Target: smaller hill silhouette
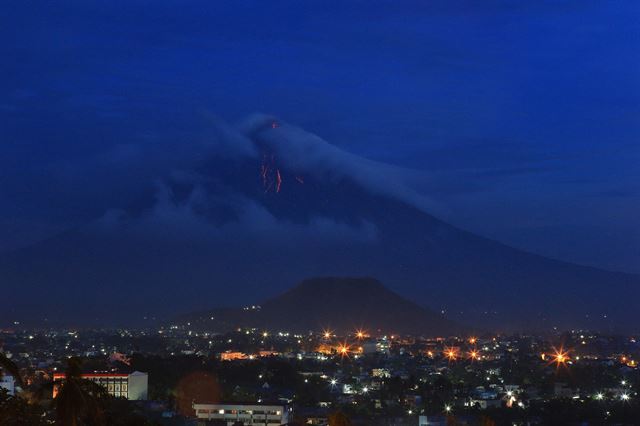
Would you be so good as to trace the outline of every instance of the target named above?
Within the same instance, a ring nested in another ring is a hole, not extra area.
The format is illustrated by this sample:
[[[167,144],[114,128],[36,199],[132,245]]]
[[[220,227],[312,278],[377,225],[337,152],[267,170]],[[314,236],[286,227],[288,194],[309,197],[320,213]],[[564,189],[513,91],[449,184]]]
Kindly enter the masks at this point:
[[[464,327],[410,301],[391,291],[376,279],[365,277],[320,277],[303,281],[293,288],[253,309],[241,308],[227,308],[187,315],[179,319],[180,323],[190,322],[192,326],[220,331],[232,330],[238,327],[251,327],[304,333],[312,331],[330,330],[339,334],[348,334],[360,329],[376,334],[407,334],[429,336],[444,336],[456,334],[464,331]]]

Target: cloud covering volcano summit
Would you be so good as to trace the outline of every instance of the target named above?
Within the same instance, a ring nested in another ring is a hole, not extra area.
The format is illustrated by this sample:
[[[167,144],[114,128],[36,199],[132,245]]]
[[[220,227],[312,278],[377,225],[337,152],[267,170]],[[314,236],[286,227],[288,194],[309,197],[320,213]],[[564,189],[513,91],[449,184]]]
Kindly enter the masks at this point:
[[[282,292],[294,283],[312,276],[374,276],[404,296],[463,321],[536,328],[551,326],[624,326],[633,315],[632,302],[640,291],[640,281],[637,276],[572,265],[523,252],[458,229],[432,216],[441,206],[424,195],[424,188],[437,185],[437,179],[425,174],[368,160],[341,150],[317,136],[270,116],[254,115],[235,127],[214,119],[214,128],[198,141],[182,144],[162,156],[151,150],[120,150],[131,167],[140,164],[139,177],[122,204],[108,206],[83,225],[44,241],[6,255],[0,259],[0,276],[9,289],[7,299],[12,309],[3,313],[3,320],[33,314],[71,320],[88,316],[98,321],[139,318],[145,315],[160,315],[221,306],[248,304]]]

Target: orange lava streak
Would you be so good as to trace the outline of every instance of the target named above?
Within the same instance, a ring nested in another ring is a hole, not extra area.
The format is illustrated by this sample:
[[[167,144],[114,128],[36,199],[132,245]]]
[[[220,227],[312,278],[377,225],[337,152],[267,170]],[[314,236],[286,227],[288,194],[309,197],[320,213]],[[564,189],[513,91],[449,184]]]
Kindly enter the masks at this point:
[[[279,169],[277,169],[276,172],[276,191],[277,193],[280,192],[282,181],[281,175]]]

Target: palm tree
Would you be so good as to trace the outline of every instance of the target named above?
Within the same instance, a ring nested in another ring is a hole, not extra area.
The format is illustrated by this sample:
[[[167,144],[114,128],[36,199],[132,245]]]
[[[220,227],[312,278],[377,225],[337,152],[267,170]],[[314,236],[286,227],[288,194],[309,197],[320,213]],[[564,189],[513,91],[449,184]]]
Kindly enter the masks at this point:
[[[64,426],[99,425],[104,424],[104,419],[102,405],[102,401],[108,397],[106,390],[97,384],[81,377],[81,361],[76,358],[70,358],[65,373],[65,378],[53,384],[59,389],[53,402],[56,410],[57,424]]]
[[[19,369],[15,363],[10,359],[2,352],[0,352],[0,379],[3,375],[3,371],[11,375],[14,379],[16,383],[20,388],[24,387],[21,375]]]

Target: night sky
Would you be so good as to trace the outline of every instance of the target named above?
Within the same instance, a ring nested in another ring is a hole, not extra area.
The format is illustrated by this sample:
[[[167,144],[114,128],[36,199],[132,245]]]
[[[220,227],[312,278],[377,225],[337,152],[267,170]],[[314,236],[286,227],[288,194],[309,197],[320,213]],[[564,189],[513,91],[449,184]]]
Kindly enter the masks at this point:
[[[433,214],[449,223],[507,244],[553,258],[625,272],[640,272],[640,25],[638,1],[506,1],[332,2],[328,1],[246,2],[178,1],[38,2],[24,0],[4,5],[0,27],[0,94],[0,252],[13,251],[89,223],[114,208],[130,205],[160,177],[180,166],[191,144],[210,138],[210,122],[235,123],[256,112],[270,114],[317,135],[345,151],[380,162],[418,171],[424,182],[413,183],[434,204]]]

